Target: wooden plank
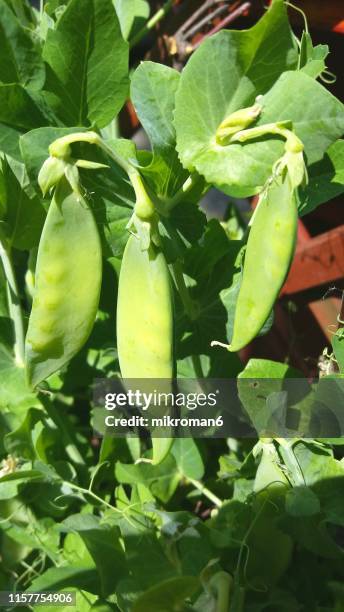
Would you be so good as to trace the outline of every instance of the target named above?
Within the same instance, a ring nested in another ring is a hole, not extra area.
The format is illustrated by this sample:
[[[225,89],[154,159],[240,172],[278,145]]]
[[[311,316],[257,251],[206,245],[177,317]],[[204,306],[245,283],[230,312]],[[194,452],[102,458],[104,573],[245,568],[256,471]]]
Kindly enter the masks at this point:
[[[323,285],[327,285],[344,278],[344,226],[341,226],[298,245],[290,272],[281,293],[283,295],[289,295],[293,294]]]

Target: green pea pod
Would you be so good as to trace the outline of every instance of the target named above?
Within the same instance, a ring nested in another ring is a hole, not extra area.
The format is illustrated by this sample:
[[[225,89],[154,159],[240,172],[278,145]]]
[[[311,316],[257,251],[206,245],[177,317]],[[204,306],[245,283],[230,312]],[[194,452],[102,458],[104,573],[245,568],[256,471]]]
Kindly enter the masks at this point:
[[[80,349],[88,338],[94,323],[98,306],[102,274],[101,245],[97,228],[93,215],[86,202],[75,194],[66,179],[62,178],[57,185],[46,219],[39,246],[35,274],[35,284],[33,302],[26,339],[26,369],[29,382],[35,386],[67,363]]]
[[[163,253],[151,243],[147,250],[143,250],[139,238],[135,235],[131,235],[127,243],[123,257],[119,282],[117,309],[117,342],[119,359],[122,377],[126,379],[138,379],[142,378],[165,379],[162,383],[164,392],[171,392],[170,382],[173,375],[173,316],[172,295],[168,267]],[[173,442],[173,438],[158,438],[152,437],[153,453],[152,464],[158,464],[166,457]]]
[[[147,250],[141,250],[140,240],[134,235],[130,235],[123,256],[119,282],[117,310],[117,338],[119,359],[122,377],[126,379],[135,378],[156,378],[171,379],[173,374],[173,320],[172,297],[168,267],[163,253],[151,244]]]
[[[295,191],[292,187],[288,172],[284,172],[272,182],[266,191],[261,195],[250,232],[246,249],[242,281],[236,307],[232,341],[229,347],[229,351],[238,351],[254,339],[261,330],[271,311],[289,270],[295,248],[297,229],[297,203]]]

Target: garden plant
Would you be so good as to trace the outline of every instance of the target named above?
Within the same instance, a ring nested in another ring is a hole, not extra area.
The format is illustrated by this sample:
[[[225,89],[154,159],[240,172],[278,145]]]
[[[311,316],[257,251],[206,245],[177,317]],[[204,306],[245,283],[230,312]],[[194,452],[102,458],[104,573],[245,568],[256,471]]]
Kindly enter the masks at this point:
[[[274,306],[289,272],[297,242],[298,220],[344,191],[344,105],[332,95],[326,63],[329,47],[313,44],[306,20],[302,35],[294,34],[287,14],[296,9],[279,0],[273,0],[258,22],[246,30],[222,30],[199,45],[181,71],[147,60],[129,67],[129,51],[148,29],[134,26],[149,19],[149,4],[141,0],[49,0],[36,10],[23,0],[0,0],[0,461],[0,590],[15,595],[16,610],[126,612],[341,612],[344,608],[343,530],[344,526],[344,334],[334,324],[332,346],[327,347],[328,370],[320,381],[305,381],[304,374],[287,363],[255,358],[243,364],[239,351],[272,327]],[[256,435],[177,437],[168,428],[145,435],[97,435],[94,388],[98,379],[109,381],[122,379],[157,380],[167,394],[178,381],[194,381],[194,391],[209,381],[233,380],[243,406],[242,423],[252,425]],[[207,217],[199,203],[211,187],[235,199],[257,196],[255,209],[247,224],[234,212],[224,221]],[[290,379],[307,385],[307,391],[294,398],[292,414],[299,414],[298,426],[285,436],[269,420]],[[118,114],[129,98],[150,141],[150,150],[142,150],[119,133]],[[328,415],[309,436],[314,400]],[[54,596],[73,592],[75,607]],[[45,602],[36,603],[28,594],[45,593]],[[14,609],[2,600],[3,610]]]

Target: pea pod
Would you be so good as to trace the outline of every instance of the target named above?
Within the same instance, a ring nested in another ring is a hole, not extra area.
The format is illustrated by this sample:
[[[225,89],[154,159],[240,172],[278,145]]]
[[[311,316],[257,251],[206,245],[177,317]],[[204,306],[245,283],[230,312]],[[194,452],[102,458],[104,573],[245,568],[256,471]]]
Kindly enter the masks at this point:
[[[296,195],[287,172],[273,179],[273,181],[261,196],[255,214],[246,249],[242,280],[236,307],[232,341],[229,347],[229,351],[237,351],[245,346],[256,337],[266,321],[287,275],[292,259],[296,243],[297,221],[298,217]]]
[[[120,366],[123,379],[137,378],[166,379],[161,383],[163,387],[158,389],[167,393],[171,391],[171,381],[173,374],[173,316],[172,295],[168,268],[163,253],[155,247],[152,242],[147,250],[142,250],[141,240],[135,235],[131,235],[125,248],[120,275],[117,308],[117,341]],[[153,455],[152,462],[157,465],[165,458],[169,451],[173,442],[172,437],[160,438],[152,436]]]
[[[173,324],[172,301],[169,273],[165,258],[162,252],[151,243],[147,250],[141,250],[140,241],[135,235],[131,235],[128,240],[123,257],[119,282],[117,312],[117,334],[118,352],[121,371],[123,378],[156,378],[171,379],[173,372]]]
[[[66,364],[80,349],[88,338],[94,323],[98,306],[102,273],[101,246],[97,228],[93,215],[86,202],[75,194],[66,179],[62,178],[58,183],[47,215],[38,250],[33,301],[26,339],[26,369],[29,382],[34,386]]]

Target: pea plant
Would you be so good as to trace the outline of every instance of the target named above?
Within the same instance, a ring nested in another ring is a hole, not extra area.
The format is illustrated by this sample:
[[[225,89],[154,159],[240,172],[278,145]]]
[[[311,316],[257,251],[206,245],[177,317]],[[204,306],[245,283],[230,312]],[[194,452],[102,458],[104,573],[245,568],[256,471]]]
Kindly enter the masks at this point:
[[[295,250],[298,219],[344,191],[344,106],[326,86],[328,46],[313,44],[307,25],[299,39],[290,27],[286,2],[275,0],[251,29],[222,31],[201,43],[181,71],[147,60],[129,69],[129,51],[172,4],[148,22],[149,6],[144,0],[51,0],[36,10],[23,0],[0,0],[0,454],[0,590],[20,594],[16,610],[54,611],[52,595],[39,606],[23,594],[73,592],[78,612],[119,610],[123,612],[257,612],[265,610],[319,612],[341,610],[344,604],[342,539],[344,486],[343,439],[320,432],[318,437],[273,437],[269,431],[256,437],[234,438],[111,437],[100,439],[93,434],[94,402],[92,390],[96,379],[162,379],[168,390],[174,379],[236,379],[246,416],[254,420],[273,411],[271,398],[281,393],[287,378],[301,379],[303,374],[288,364],[253,358],[244,366],[238,352],[273,326],[273,307],[287,276]],[[207,218],[199,204],[208,190],[214,187],[231,198],[259,197],[247,227],[235,212],[225,221]],[[137,150],[134,141],[120,137],[118,114],[129,97],[151,144],[150,150]],[[324,379],[335,384],[336,417],[342,425],[344,333],[338,328],[329,354],[335,370]],[[297,399],[301,420],[309,418],[307,397]],[[326,385],[317,403],[326,404]],[[259,389],[244,381],[259,380]]]

